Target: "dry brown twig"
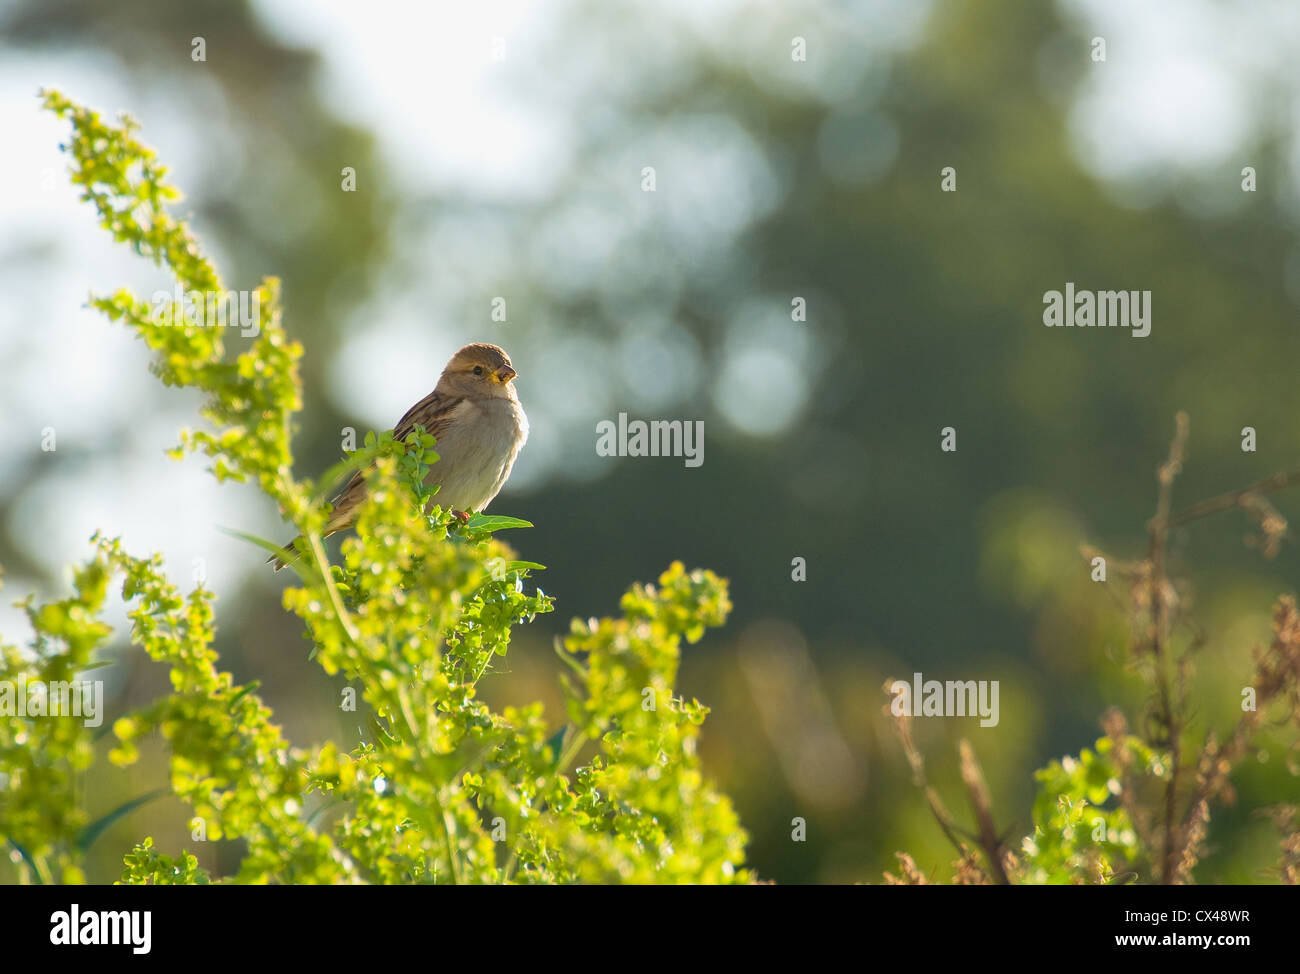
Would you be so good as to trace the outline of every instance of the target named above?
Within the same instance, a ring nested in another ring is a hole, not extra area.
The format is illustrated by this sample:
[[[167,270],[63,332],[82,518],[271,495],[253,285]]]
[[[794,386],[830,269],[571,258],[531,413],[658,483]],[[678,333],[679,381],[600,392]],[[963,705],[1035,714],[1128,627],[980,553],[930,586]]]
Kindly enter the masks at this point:
[[[1131,750],[1123,745],[1129,733],[1127,721],[1119,707],[1112,707],[1103,714],[1101,721],[1102,729],[1114,744],[1112,752],[1120,771],[1120,790],[1118,798],[1125,810],[1144,849],[1157,849],[1156,839],[1152,829],[1151,815],[1137,792],[1140,770],[1134,768],[1134,759]]]
[[[1160,875],[1167,883],[1172,875],[1175,857],[1177,790],[1180,763],[1181,719],[1182,706],[1175,706],[1170,690],[1167,637],[1169,627],[1167,590],[1171,589],[1165,571],[1173,482],[1182,469],[1189,432],[1189,421],[1186,413],[1180,411],[1175,417],[1175,433],[1166,462],[1158,470],[1158,492],[1156,516],[1149,525],[1149,598],[1151,617],[1149,644],[1155,661],[1159,706],[1157,720],[1171,750],[1170,780],[1166,790],[1166,803]]]
[[[995,882],[1002,885],[1010,885],[1007,869],[1008,861],[1014,862],[993,825],[991,804],[982,771],[968,742],[963,740],[959,743],[962,776],[980,833],[971,837],[984,853],[991,879],[981,867],[968,846],[959,837],[959,833],[970,835],[957,824],[926,776],[924,759],[912,737],[910,716],[891,715],[913,775],[914,783],[922,792],[938,825],[960,855],[954,882],[959,885]],[[889,692],[895,680],[885,680],[884,689]]]
[[[1289,719],[1300,731],[1300,614],[1292,597],[1279,598],[1274,615],[1271,645],[1254,653],[1255,709],[1245,711],[1221,747],[1215,731],[1209,731],[1195,761],[1196,779],[1189,793],[1182,794],[1183,744],[1187,723],[1190,658],[1204,641],[1204,635],[1186,616],[1187,601],[1167,575],[1169,531],[1226,510],[1242,509],[1259,524],[1260,537],[1248,541],[1272,558],[1288,533],[1287,519],[1262,495],[1300,484],[1300,470],[1279,473],[1238,490],[1226,492],[1177,511],[1172,510],[1173,485],[1186,460],[1190,425],[1186,412],[1178,412],[1168,456],[1158,469],[1157,513],[1148,523],[1148,552],[1145,560],[1128,563],[1105,561],[1132,584],[1129,593],[1140,635],[1132,648],[1134,658],[1151,662],[1156,698],[1145,743],[1169,752],[1170,762],[1160,802],[1148,805],[1137,789],[1146,771],[1135,767],[1130,750],[1120,744],[1129,733],[1127,720],[1116,707],[1102,716],[1102,729],[1113,742],[1121,777],[1118,797],[1144,847],[1156,853],[1155,879],[1162,884],[1189,883],[1207,838],[1211,803],[1233,798],[1229,776],[1249,750],[1270,706],[1280,700],[1289,703]],[[1009,883],[1019,867],[995,829],[989,793],[973,749],[965,739],[959,743],[962,776],[979,834],[972,835],[958,826],[925,776],[924,760],[912,739],[910,718],[894,715],[894,722],[914,777],[942,831],[960,854],[954,883]],[[1300,883],[1300,813],[1294,806],[1278,806],[1275,821],[1284,833],[1279,871],[1284,882]],[[887,882],[914,884],[927,882],[912,858],[899,853],[900,877],[885,874]],[[1175,654],[1170,643],[1177,623],[1192,629],[1182,651]],[[986,871],[962,839],[963,834],[979,846],[988,864]],[[1083,544],[1079,551],[1089,563],[1104,552]]]
[[[980,843],[985,852],[995,878],[1000,885],[1010,885],[1004,862],[1006,851],[994,825],[990,798],[984,777],[973,748],[967,740],[963,739],[959,743],[962,776],[979,831]]]
[[[1172,486],[1186,459],[1189,424],[1187,414],[1179,411],[1167,460],[1158,469],[1157,510],[1148,524],[1148,555],[1145,562],[1116,566],[1134,581],[1133,600],[1148,614],[1143,636],[1133,648],[1137,658],[1148,653],[1153,663],[1156,688],[1155,730],[1149,743],[1170,750],[1170,765],[1160,822],[1161,837],[1158,846],[1151,842],[1150,820],[1127,784],[1120,793],[1136,829],[1148,848],[1158,849],[1157,879],[1163,883],[1189,882],[1208,832],[1210,802],[1232,796],[1228,780],[1232,770],[1246,754],[1270,704],[1283,697],[1290,700],[1292,713],[1300,728],[1300,619],[1292,599],[1280,598],[1274,613],[1274,638],[1268,649],[1255,652],[1256,709],[1245,712],[1222,747],[1213,731],[1208,732],[1196,762],[1197,776],[1190,795],[1179,792],[1184,764],[1182,750],[1187,713],[1189,658],[1204,640],[1199,631],[1176,659],[1170,649],[1170,637],[1182,605],[1167,572],[1168,532],[1225,510],[1242,509],[1258,523],[1261,535],[1253,542],[1267,558],[1274,556],[1288,533],[1287,520],[1263,495],[1300,484],[1300,469],[1284,472],[1172,512]],[[1112,738],[1127,726],[1116,710],[1103,719],[1103,726]],[[1084,546],[1080,550],[1089,561],[1101,552]]]
[[[899,862],[899,876],[886,872],[884,876],[886,885],[928,885],[929,881],[910,855],[898,851],[895,855]]]
[[[1262,810],[1271,820],[1282,836],[1281,848],[1282,854],[1277,868],[1279,877],[1284,885],[1300,885],[1300,806],[1289,804],[1283,804]]]

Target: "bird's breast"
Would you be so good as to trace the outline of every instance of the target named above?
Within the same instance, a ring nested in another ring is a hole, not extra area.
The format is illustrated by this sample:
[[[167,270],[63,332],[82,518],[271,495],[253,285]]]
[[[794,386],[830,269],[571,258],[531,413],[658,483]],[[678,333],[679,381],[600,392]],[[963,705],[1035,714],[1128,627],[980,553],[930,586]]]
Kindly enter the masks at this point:
[[[465,399],[457,408],[435,447],[440,459],[432,466],[425,483],[441,486],[433,502],[461,511],[480,511],[496,496],[510,474],[514,461],[527,438],[529,429],[526,415],[517,400],[502,398]]]

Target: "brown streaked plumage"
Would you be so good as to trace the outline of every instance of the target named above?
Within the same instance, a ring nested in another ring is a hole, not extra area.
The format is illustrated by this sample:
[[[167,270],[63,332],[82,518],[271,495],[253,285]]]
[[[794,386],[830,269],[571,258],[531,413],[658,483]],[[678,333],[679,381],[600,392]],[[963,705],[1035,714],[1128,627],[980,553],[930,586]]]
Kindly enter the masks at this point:
[[[458,512],[482,511],[502,488],[528,435],[528,422],[512,383],[517,374],[506,352],[494,344],[472,343],[455,352],[431,393],[407,411],[394,428],[394,438],[404,441],[418,424],[435,437],[438,460],[431,467],[425,484],[440,486],[434,502]],[[333,509],[326,527],[325,537],[351,525],[367,492],[363,473],[358,469],[332,501]],[[285,555],[268,558],[277,571],[295,556],[294,541],[284,547]]]

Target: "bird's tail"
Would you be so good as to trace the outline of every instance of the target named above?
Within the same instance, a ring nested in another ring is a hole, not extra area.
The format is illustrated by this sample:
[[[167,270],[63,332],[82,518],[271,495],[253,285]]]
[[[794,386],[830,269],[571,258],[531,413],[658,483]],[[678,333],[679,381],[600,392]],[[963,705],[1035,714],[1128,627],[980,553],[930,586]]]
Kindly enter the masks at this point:
[[[278,572],[288,564],[297,560],[302,557],[305,550],[300,551],[298,543],[305,540],[304,535],[299,535],[282,547],[279,553],[269,557],[266,563],[274,565],[274,570]],[[328,538],[349,523],[348,520],[336,517],[328,523],[321,535],[322,539]]]
[[[304,538],[300,535],[282,547],[280,553],[275,555],[271,555],[267,560],[267,564],[273,564],[275,572],[278,572],[290,562],[295,560],[301,555],[297,550],[297,543]]]
[[[364,496],[364,481],[359,481],[354,476],[354,481],[362,484],[362,492],[346,489],[333,499],[332,503],[334,508],[321,536],[324,539],[351,525],[360,499]],[[302,554],[298,549],[298,542],[303,541],[305,536],[299,535],[281,548],[280,553],[269,557],[266,563],[274,565],[274,570],[278,572],[289,563],[298,559]],[[350,481],[349,488],[353,487]]]

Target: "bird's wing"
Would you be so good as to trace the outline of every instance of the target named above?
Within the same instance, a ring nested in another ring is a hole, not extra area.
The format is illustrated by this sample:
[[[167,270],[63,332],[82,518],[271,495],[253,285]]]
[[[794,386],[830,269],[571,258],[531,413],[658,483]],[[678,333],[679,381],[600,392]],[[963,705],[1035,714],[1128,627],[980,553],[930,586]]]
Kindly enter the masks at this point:
[[[418,423],[436,439],[441,438],[451,421],[452,414],[464,401],[464,397],[444,395],[435,390],[408,410],[394,427],[394,439],[404,441]],[[365,483],[363,471],[357,470],[332,501],[334,509],[327,530],[327,534],[340,529],[351,522],[353,512],[365,496]]]
[[[401,419],[394,428],[394,438],[403,441],[413,430],[416,424],[423,426],[425,430],[436,438],[441,438],[456,408],[464,401],[464,397],[441,394],[436,390],[411,408]]]

